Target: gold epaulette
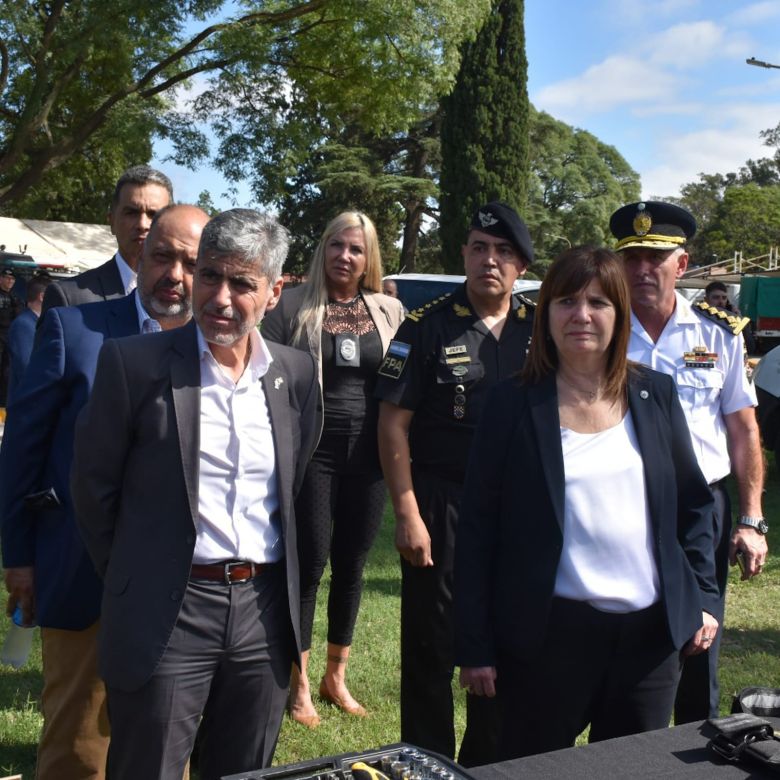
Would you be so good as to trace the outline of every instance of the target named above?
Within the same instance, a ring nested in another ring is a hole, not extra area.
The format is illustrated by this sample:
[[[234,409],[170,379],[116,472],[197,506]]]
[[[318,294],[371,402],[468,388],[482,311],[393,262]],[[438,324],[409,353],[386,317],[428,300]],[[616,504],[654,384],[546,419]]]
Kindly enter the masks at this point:
[[[513,297],[519,304],[515,309],[515,315],[516,319],[521,321],[530,319],[537,305],[534,301],[520,293],[514,293]]]
[[[739,317],[735,316],[726,310],[713,306],[704,301],[700,301],[692,305],[693,310],[701,316],[718,324],[736,336],[749,324],[750,320],[748,317]]]
[[[452,296],[454,293],[448,293],[432,300],[420,307],[414,310],[408,311],[406,318],[416,322],[435,311],[441,309]]]

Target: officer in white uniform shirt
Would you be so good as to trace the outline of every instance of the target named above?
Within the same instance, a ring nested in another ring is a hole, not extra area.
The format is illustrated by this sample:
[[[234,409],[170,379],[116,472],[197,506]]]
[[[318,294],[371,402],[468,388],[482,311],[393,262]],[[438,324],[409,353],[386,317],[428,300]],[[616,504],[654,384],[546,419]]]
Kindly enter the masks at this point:
[[[700,467],[715,496],[715,557],[719,587],[724,605],[729,563],[735,565],[739,553],[744,565],[743,580],[760,573],[768,552],[765,537],[768,528],[762,514],[763,460],[755,414],[756,394],[745,373],[742,331],[747,321],[704,303],[693,305],[675,291],[675,282],[686,270],[689,258],[684,245],[696,232],[696,221],[688,211],[673,204],[649,201],[628,204],[611,215],[610,228],[617,239],[631,293],[632,317],[629,358],[674,377]],[[719,629],[708,652],[686,659],[675,705],[675,723],[698,721],[718,715],[719,703],[717,660],[721,633]],[[739,518],[732,532],[731,507],[724,479],[733,472],[736,478],[739,495]],[[722,627],[724,614],[715,615]]]

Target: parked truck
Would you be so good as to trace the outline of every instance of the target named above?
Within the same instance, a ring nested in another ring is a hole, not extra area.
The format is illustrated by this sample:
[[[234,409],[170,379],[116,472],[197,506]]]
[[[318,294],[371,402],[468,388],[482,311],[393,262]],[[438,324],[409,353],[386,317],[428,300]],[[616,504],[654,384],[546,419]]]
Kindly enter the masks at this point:
[[[780,276],[760,275],[746,275],[741,279],[739,304],[742,316],[748,316],[752,322],[754,335],[760,352],[765,352],[780,343]]]

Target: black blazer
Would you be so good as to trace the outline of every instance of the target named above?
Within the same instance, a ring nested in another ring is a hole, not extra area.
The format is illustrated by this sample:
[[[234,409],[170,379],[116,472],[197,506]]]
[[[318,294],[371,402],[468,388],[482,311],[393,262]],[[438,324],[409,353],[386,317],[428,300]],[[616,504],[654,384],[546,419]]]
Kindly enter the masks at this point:
[[[42,314],[52,307],[72,306],[124,297],[126,293],[115,257],[97,267],[90,269],[70,279],[59,279],[49,284],[45,291],[42,307]]]
[[[101,613],[100,674],[108,685],[127,691],[136,690],[151,677],[165,650],[179,613],[192,562],[198,511],[200,386],[200,367],[195,322],[174,330],[106,342],[100,354],[93,391],[77,424],[71,487],[77,517],[87,550],[105,583]],[[289,347],[268,344],[274,360],[262,380],[273,430],[281,527],[283,532],[290,618],[298,652],[300,648],[299,617],[299,575],[293,499],[318,436],[321,412],[314,363],[309,355]]]
[[[469,667],[496,665],[496,654],[531,660],[542,648],[563,541],[564,495],[565,482],[555,378],[553,374],[537,385],[524,385],[516,378],[498,384],[488,400],[472,447],[457,534],[455,568],[456,664]],[[712,496],[697,463],[672,378],[638,365],[629,375],[628,402],[643,459],[646,488],[663,604],[673,645],[680,649],[700,627],[702,609],[717,614],[718,595],[713,554]]]

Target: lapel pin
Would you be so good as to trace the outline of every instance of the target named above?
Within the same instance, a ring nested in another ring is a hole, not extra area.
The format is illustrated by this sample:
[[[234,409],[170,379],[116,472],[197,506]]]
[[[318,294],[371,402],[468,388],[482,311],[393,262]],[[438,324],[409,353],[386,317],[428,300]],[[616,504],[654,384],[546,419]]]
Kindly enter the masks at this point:
[[[641,390],[639,396],[640,394],[640,398],[644,400],[648,399],[649,395],[648,391],[644,390]]]
[[[276,377],[274,381],[274,387],[277,391],[283,383],[284,381],[285,380],[281,377]]]

